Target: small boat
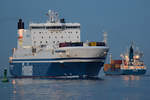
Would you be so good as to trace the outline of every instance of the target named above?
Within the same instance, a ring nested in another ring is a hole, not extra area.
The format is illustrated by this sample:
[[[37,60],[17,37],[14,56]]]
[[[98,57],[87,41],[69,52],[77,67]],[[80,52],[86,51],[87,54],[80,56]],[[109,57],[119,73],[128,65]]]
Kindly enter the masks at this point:
[[[146,73],[146,66],[142,60],[141,59],[142,55],[143,57],[143,52],[142,54],[139,50],[135,50],[134,52],[133,44],[132,44],[129,49],[129,52],[125,53],[126,54],[121,54],[121,58],[123,59],[119,60],[112,60],[112,58],[110,55],[110,64],[104,64],[104,69],[103,69],[105,74],[108,75],[142,75]]]

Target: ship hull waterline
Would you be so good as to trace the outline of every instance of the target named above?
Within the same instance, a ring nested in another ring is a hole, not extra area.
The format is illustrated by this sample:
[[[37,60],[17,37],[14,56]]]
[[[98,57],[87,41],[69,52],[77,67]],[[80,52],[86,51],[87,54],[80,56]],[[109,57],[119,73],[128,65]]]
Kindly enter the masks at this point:
[[[146,73],[146,69],[132,70],[123,70],[119,69],[113,70],[109,69],[109,70],[103,72],[107,75],[144,75]]]

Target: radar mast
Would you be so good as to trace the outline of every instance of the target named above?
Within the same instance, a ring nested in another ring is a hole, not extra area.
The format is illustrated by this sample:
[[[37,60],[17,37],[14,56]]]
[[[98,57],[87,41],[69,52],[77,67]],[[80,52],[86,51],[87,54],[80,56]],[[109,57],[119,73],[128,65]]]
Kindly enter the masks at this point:
[[[48,22],[50,23],[54,23],[59,22],[58,17],[58,13],[52,10],[49,10],[47,14],[46,14],[49,18]]]
[[[107,32],[103,31],[103,35],[104,39],[103,41],[107,46]]]

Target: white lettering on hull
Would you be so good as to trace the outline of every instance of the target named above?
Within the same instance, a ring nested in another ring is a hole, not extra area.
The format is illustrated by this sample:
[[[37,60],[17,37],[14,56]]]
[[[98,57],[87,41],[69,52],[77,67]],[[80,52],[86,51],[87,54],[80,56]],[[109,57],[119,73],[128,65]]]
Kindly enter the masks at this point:
[[[22,75],[25,76],[32,76],[33,72],[33,66],[28,64],[24,65],[26,64],[22,63]]]

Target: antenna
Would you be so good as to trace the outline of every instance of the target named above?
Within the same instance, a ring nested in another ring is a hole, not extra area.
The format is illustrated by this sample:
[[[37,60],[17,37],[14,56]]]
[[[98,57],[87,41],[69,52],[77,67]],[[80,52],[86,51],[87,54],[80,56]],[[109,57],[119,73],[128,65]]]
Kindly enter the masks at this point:
[[[104,39],[103,41],[107,46],[107,32],[104,31],[103,34]]]
[[[49,18],[48,22],[53,23],[58,22],[58,13],[54,11],[50,10],[49,9],[47,14],[46,14]]]
[[[111,65],[112,57],[112,53],[108,53],[110,54],[110,63]]]

